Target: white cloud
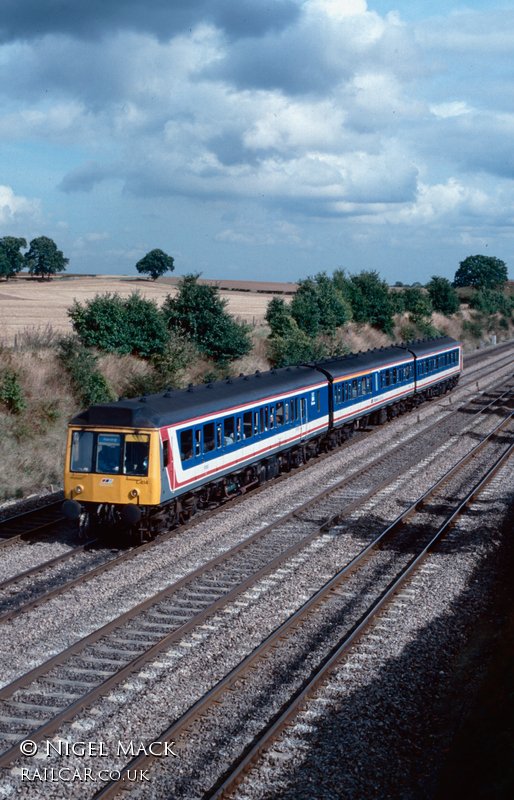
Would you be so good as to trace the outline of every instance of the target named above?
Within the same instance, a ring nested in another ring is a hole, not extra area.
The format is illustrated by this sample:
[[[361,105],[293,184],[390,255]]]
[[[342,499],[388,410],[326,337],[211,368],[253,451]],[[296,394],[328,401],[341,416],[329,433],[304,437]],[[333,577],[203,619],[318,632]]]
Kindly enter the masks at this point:
[[[4,185],[0,185],[0,223],[3,225],[17,225],[25,224],[30,225],[34,224],[39,220],[41,211],[41,200],[34,198],[29,198],[15,195],[12,188]]]

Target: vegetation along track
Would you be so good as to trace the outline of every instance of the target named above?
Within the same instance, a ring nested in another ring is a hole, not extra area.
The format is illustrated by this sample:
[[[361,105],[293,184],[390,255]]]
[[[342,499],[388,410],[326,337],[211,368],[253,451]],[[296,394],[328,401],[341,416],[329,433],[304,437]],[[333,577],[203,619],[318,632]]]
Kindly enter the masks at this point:
[[[365,587],[353,588],[351,606],[359,604],[380,577],[388,581],[395,565],[369,565],[370,543],[355,527],[350,536],[341,537],[343,520],[381,493],[402,475],[411,474],[415,464],[425,475],[430,459],[431,469],[440,469],[441,447],[453,456],[458,442],[463,450],[473,449],[470,441],[480,435],[479,428],[492,428],[501,412],[498,403],[512,403],[508,389],[502,401],[493,398],[485,414],[482,406],[472,417],[470,407],[454,412],[451,425],[445,420],[417,437],[422,443],[423,451],[413,455],[414,437],[357,475],[344,479],[299,508],[281,515],[278,520],[239,545],[82,640],[0,691],[3,702],[0,717],[4,750],[0,764],[8,765],[19,753],[15,744],[27,736],[38,741],[48,736],[153,659],[177,644],[187,647],[187,635],[201,636],[200,629],[216,629],[216,614],[222,609],[228,612],[236,605],[248,605],[248,590],[259,583],[291,571],[291,566],[304,564],[336,540],[346,539],[346,575],[364,558]],[[387,554],[410,548],[403,533],[403,546],[388,546]],[[461,432],[467,421],[453,419],[458,414],[467,419],[469,431],[464,438]],[[446,421],[446,432],[441,431]]]
[[[0,624],[42,603],[87,581],[146,551],[153,543],[147,543],[120,554],[106,548],[96,549],[96,540],[68,551],[13,575],[9,575],[0,585]],[[59,522],[60,502],[4,521],[10,531],[15,532],[21,524],[24,533],[16,537],[33,535],[40,530],[48,531],[49,527]],[[196,515],[191,521],[172,532],[168,532],[157,538],[160,542],[218,513],[220,508]],[[495,362],[493,368],[479,374],[480,381],[512,363],[510,355],[498,360],[498,351],[494,350]],[[468,383],[461,383],[460,390],[469,384],[479,383],[476,376],[468,375]],[[238,504],[243,498],[239,497],[224,504],[222,510]],[[373,434],[373,430],[359,433],[359,440]],[[307,463],[291,472],[295,473],[309,468]],[[289,476],[283,475],[273,481],[275,484]],[[465,407],[452,413],[467,413]],[[333,455],[332,451],[319,458],[327,458]],[[476,366],[470,371],[474,374],[480,367]],[[255,491],[265,491],[265,486]],[[391,425],[393,421],[383,426]]]

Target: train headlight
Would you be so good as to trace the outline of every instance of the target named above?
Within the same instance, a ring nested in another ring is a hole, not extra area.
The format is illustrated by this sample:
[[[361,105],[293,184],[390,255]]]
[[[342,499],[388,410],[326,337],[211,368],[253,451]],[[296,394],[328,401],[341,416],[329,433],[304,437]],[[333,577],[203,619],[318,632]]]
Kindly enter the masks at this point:
[[[133,497],[137,497],[139,493],[137,489],[132,489],[130,493],[131,496]]]
[[[80,494],[84,491],[83,486],[79,485],[77,485],[75,489],[75,493],[78,494]]]

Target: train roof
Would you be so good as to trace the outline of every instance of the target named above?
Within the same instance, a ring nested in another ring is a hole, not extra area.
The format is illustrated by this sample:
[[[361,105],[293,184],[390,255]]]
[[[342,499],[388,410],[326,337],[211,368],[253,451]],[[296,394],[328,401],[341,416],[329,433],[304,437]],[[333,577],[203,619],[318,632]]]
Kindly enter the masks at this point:
[[[129,427],[140,428],[157,428],[180,423],[198,417],[239,407],[247,403],[257,402],[276,395],[306,389],[324,380],[324,376],[308,365],[283,368],[231,378],[221,381],[189,387],[185,389],[172,390],[131,400],[122,399],[118,401],[94,406],[82,412],[70,421],[70,425],[83,426]]]
[[[377,368],[382,368],[404,362],[411,354],[422,357],[431,353],[459,346],[459,342],[449,337],[438,337],[429,339],[389,346],[357,353],[351,353],[342,357],[336,357],[327,360],[314,362],[313,366],[318,368],[333,379],[344,379],[356,374],[365,373]]]
[[[400,345],[395,345],[293,367],[288,367],[231,378],[224,380],[151,395],[93,406],[77,415],[70,421],[70,425],[133,428],[157,428],[182,423],[195,418],[219,412],[225,412],[249,403],[257,403],[278,395],[296,391],[306,390],[324,380],[325,375],[337,379],[403,362],[411,354],[422,357],[438,351],[460,346],[457,341],[449,337],[441,337]]]

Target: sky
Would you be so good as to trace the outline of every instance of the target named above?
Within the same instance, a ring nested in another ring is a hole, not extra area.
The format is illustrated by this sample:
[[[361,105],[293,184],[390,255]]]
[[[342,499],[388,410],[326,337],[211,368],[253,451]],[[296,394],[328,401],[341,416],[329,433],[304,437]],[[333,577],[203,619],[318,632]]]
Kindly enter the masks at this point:
[[[453,278],[460,261],[477,253],[504,259],[514,279],[514,7],[501,0],[272,0],[67,0],[2,0],[0,20],[0,236],[51,237],[69,259],[68,272],[136,275],[135,264],[151,249],[159,248],[175,258],[175,275],[198,272],[209,278],[292,282],[323,271],[375,269],[389,282],[427,282],[433,274]]]

